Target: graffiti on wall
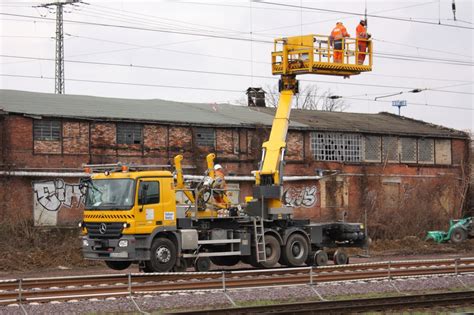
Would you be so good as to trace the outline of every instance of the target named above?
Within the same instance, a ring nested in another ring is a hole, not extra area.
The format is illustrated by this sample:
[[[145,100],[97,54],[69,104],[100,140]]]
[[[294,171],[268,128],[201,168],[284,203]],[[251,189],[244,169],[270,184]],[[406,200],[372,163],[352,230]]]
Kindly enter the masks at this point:
[[[57,211],[63,206],[68,208],[75,207],[79,207],[84,201],[86,188],[84,187],[81,189],[79,184],[72,184],[66,183],[61,179],[57,179],[53,180],[36,182],[33,183],[34,195],[35,201],[45,209],[49,211]]]
[[[302,207],[309,208],[313,207],[316,203],[317,199],[317,186],[304,186],[302,187],[290,187],[285,190],[282,198],[284,202],[288,205],[295,207]]]

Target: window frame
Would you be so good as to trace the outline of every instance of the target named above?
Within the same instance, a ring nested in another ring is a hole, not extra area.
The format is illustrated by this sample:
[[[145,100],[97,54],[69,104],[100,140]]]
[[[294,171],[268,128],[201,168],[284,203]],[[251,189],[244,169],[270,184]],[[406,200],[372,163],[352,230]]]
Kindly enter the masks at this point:
[[[159,204],[161,201],[161,193],[160,189],[161,189],[160,181],[156,180],[141,180],[140,182],[139,180],[138,191],[138,196],[137,201],[138,205],[150,205]],[[147,191],[147,198],[146,202],[142,203],[141,204],[142,188],[144,184],[148,185],[151,183],[156,183],[157,185],[157,190],[158,194],[157,198],[157,202],[149,202],[150,200],[150,196]]]
[[[364,155],[363,135],[359,133],[329,132],[316,131],[310,132],[310,150],[315,161],[347,163],[363,163]],[[331,155],[326,154],[327,151],[338,152]],[[331,141],[332,138],[332,143],[327,144],[323,142]],[[324,147],[318,149],[318,145],[323,145]],[[353,155],[354,151],[359,155]],[[327,157],[332,157],[335,159],[330,159]],[[328,146],[333,146],[329,148]]]
[[[195,141],[194,141],[197,146],[201,147],[205,147],[212,148],[215,150],[216,147],[217,135],[216,129],[211,127],[195,127],[194,130]],[[203,138],[198,137],[199,134],[207,132],[209,132],[212,131],[212,145],[209,144],[211,140],[210,140]],[[199,143],[201,142],[199,141],[205,141],[203,142]]]
[[[53,119],[34,119],[33,122],[33,140],[36,141],[61,141],[62,139],[62,130],[63,125],[61,120]],[[42,135],[45,133],[43,130],[39,130],[41,135],[37,138],[37,128],[46,127],[37,125],[42,123],[50,123],[49,128],[50,137]],[[58,127],[58,133],[57,138],[53,136],[53,127]],[[53,126],[53,123],[58,125],[57,126]]]
[[[143,124],[135,123],[116,123],[116,143],[119,145],[143,145],[144,141],[144,134],[143,130],[144,128]],[[139,128],[140,132],[140,136],[139,143],[135,143],[136,138],[135,134]],[[131,142],[127,142],[129,132],[131,132]],[[125,133],[122,136],[121,133]],[[128,130],[126,129],[129,128]],[[133,129],[136,128],[138,129]],[[120,141],[123,140],[125,141]]]

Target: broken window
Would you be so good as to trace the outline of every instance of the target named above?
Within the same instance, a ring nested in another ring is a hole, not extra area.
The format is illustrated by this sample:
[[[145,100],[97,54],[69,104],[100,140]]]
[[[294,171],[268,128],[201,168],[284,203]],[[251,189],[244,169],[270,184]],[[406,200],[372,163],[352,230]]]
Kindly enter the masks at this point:
[[[418,161],[419,163],[432,164],[434,163],[434,140],[432,139],[419,139],[418,142]]]
[[[311,132],[311,148],[315,159],[321,161],[360,162],[362,159],[362,145],[361,136],[357,134],[341,133],[331,133]]]
[[[416,163],[417,161],[417,157],[416,150],[417,152],[416,143],[416,138],[401,137],[400,139],[401,149],[401,162],[410,163]]]
[[[381,137],[379,136],[365,136],[364,139],[364,161],[371,162],[381,162]]]
[[[55,120],[34,120],[33,122],[34,136],[34,140],[41,140],[56,141],[60,140],[61,136],[61,121]]]
[[[117,144],[142,144],[142,125],[138,124],[117,124]]]
[[[196,144],[199,146],[205,146],[215,148],[215,144],[216,140],[215,130],[212,128],[196,128],[195,137],[196,135]]]
[[[398,139],[397,137],[389,136],[386,136],[382,137],[382,159],[384,163],[387,162],[399,162],[398,147]]]

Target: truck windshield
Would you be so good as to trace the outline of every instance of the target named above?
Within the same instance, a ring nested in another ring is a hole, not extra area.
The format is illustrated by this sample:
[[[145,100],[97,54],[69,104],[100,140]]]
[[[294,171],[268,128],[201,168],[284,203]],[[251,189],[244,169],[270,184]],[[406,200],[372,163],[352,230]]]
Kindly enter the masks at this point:
[[[134,180],[130,179],[100,179],[98,180],[92,180],[87,186],[87,190],[85,206],[85,210],[127,210],[131,209],[134,203]]]

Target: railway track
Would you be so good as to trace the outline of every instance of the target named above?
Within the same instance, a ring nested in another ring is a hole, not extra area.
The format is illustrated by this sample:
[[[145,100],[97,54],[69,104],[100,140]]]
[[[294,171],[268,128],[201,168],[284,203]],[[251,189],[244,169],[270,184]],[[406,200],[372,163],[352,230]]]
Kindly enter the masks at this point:
[[[85,299],[95,297],[107,297],[175,291],[218,290],[239,288],[310,284],[325,282],[370,279],[376,279],[430,275],[474,273],[474,256],[473,258],[408,261],[381,262],[336,266],[283,268],[260,270],[253,269],[245,270],[196,273],[197,272],[143,274],[143,273],[64,277],[13,279],[0,281],[0,305],[6,305],[14,303],[45,302],[56,300]]]
[[[336,313],[375,312],[393,311],[421,309],[427,308],[432,309],[436,307],[459,305],[474,305],[474,291],[464,291],[460,292],[454,292],[438,293],[402,296],[375,298],[368,298],[349,300],[345,300],[314,302],[305,302],[278,304],[261,306],[243,307],[222,308],[210,310],[199,310],[169,313],[170,314],[193,314],[200,315],[223,314],[307,314]]]

